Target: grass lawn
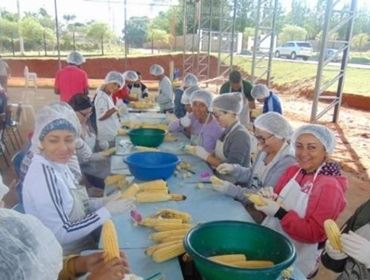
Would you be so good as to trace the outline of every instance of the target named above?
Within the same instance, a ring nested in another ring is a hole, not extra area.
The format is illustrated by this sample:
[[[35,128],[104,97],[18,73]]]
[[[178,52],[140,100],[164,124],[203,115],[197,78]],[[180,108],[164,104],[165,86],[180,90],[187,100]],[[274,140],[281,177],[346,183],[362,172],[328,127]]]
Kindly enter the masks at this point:
[[[311,64],[292,62],[287,60],[285,61],[272,61],[272,72],[273,82],[280,85],[305,80],[312,80],[313,87],[317,69],[317,65]],[[348,67],[346,73],[346,77],[344,89],[344,93],[352,93],[370,96],[370,69],[361,69]],[[234,64],[242,68],[246,73],[251,73],[251,65],[252,57],[236,56],[234,59]],[[339,66],[326,66],[325,69],[324,78],[329,79],[337,74],[339,71],[332,71],[339,68]],[[336,89],[336,83],[328,90],[335,91]],[[257,71],[257,75],[262,72]]]

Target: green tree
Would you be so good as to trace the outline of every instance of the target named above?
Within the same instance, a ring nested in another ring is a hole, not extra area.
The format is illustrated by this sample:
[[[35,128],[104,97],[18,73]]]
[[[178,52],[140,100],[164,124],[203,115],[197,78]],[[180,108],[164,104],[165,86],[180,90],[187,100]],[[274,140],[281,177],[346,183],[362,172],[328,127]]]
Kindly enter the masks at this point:
[[[10,19],[4,18],[0,18],[0,49],[12,49],[12,42],[14,42],[14,39],[18,37],[18,33],[17,22],[13,21],[8,20]]]
[[[96,46],[100,45],[101,49],[101,54],[104,55],[104,43],[107,42],[111,42],[115,37],[114,33],[113,33],[108,25],[108,24],[102,22],[92,21],[92,23],[91,21],[87,27],[87,29],[86,38],[89,40]]]
[[[126,43],[127,43],[131,46],[136,47],[142,47],[148,35],[149,19],[148,17],[131,17],[127,23],[127,25],[126,29],[122,30],[122,31],[125,36],[125,32],[127,32],[127,38],[124,38]]]
[[[370,36],[366,33],[361,33],[354,36],[353,35],[352,41],[352,45],[353,49],[357,50],[361,52],[365,50],[365,46],[368,44]]]
[[[158,49],[158,53],[159,52],[162,46],[166,45],[172,48],[171,44],[170,43],[171,39],[171,35],[164,30],[154,28],[150,28],[148,34],[148,40],[152,42],[153,47]]]
[[[305,40],[307,35],[307,31],[303,28],[298,26],[292,25],[285,25],[283,28],[281,33],[279,33],[279,41],[282,43],[287,41],[296,40]]]

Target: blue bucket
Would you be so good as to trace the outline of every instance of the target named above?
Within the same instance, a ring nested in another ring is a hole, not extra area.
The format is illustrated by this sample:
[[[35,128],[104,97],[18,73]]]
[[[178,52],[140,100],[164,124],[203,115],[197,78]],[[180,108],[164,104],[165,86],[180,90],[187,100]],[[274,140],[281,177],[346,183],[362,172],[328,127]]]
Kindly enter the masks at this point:
[[[165,180],[171,177],[176,167],[180,160],[175,154],[163,152],[136,152],[138,153],[133,153],[124,158],[124,161],[128,166],[131,173],[136,179],[145,181],[148,180],[152,180],[161,179]]]

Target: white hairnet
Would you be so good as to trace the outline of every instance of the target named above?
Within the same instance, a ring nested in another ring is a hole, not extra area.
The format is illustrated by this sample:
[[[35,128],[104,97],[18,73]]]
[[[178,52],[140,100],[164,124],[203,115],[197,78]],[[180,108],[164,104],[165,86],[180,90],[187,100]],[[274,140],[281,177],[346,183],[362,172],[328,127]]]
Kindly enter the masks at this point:
[[[190,98],[191,102],[192,103],[196,101],[198,101],[204,103],[209,110],[211,109],[211,106],[213,98],[213,94],[210,92],[206,90],[196,90],[198,91],[193,92]]]
[[[123,75],[119,72],[115,71],[111,71],[107,73],[104,80],[104,84],[116,83],[117,84],[121,87],[124,85],[124,80]]]
[[[186,74],[186,75],[183,80],[183,86],[188,88],[189,87],[197,85],[198,81],[198,79],[194,74],[190,73]]]
[[[82,54],[76,51],[72,51],[68,56],[67,59],[67,63],[76,65],[80,65],[84,63],[85,63],[85,59]]]
[[[325,148],[326,152],[330,154],[334,151],[336,143],[336,141],[334,133],[328,128],[323,125],[315,124],[308,124],[302,126],[295,130],[293,135],[292,138],[292,143],[296,143],[295,142],[300,135],[305,134],[311,134],[317,138],[322,144]]]
[[[181,97],[181,104],[187,105],[191,103],[190,100],[192,93],[200,89],[197,85],[193,85],[195,86],[192,86],[184,90],[183,95]]]
[[[239,115],[242,109],[243,103],[243,98],[241,93],[239,92],[233,92],[235,93],[231,93],[223,94],[218,96],[213,100],[212,105],[213,110],[218,109],[222,111],[230,112]]]
[[[255,127],[268,132],[279,138],[284,139],[290,139],[291,136],[293,131],[291,126],[287,120],[280,114],[275,112],[268,112],[266,113],[261,115],[256,118],[254,122],[254,127]]]
[[[63,263],[63,258],[62,249],[60,245],[52,232],[47,228],[35,217],[31,215],[22,214],[10,209],[0,209],[0,238],[1,242],[0,251],[0,279],[13,280],[17,280],[36,279],[40,280],[57,279]]]
[[[3,182],[1,174],[0,175],[0,201],[2,200],[4,196],[8,193],[9,189]]]
[[[150,74],[155,76],[159,76],[164,74],[164,70],[163,67],[157,64],[153,64],[152,66],[151,64],[150,70]]]
[[[125,71],[123,74],[124,81],[125,80],[133,82],[137,81],[139,79],[138,74],[134,71],[128,70],[130,71]]]
[[[251,94],[254,99],[260,99],[265,98],[269,96],[269,90],[267,86],[263,84],[256,84],[252,89]]]
[[[76,114],[70,105],[64,102],[58,101],[50,104],[42,108],[38,113],[36,117],[35,126],[31,142],[31,151],[38,153],[40,148],[40,137],[43,138],[48,132],[59,129],[72,130],[76,135],[80,135],[80,123],[78,119]]]

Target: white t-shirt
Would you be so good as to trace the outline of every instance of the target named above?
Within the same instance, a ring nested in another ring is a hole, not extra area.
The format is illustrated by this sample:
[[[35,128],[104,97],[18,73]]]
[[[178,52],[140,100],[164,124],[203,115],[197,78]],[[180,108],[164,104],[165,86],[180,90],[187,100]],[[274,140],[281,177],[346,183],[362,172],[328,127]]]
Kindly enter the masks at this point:
[[[97,139],[100,141],[114,141],[118,129],[120,125],[119,122],[119,118],[117,113],[115,113],[108,118],[104,120],[99,120],[101,116],[102,116],[110,109],[115,107],[111,96],[106,93],[100,89],[97,90],[97,95],[95,99],[94,104],[96,112],[97,132]]]
[[[169,109],[174,108],[174,94],[172,85],[170,79],[166,76],[165,75],[159,83],[158,97],[157,101],[160,107],[161,112],[162,111],[166,109]]]

